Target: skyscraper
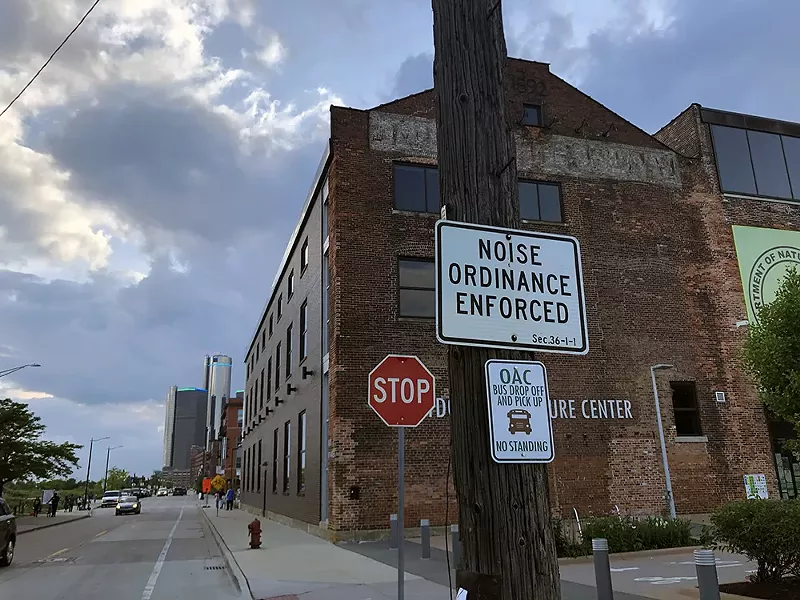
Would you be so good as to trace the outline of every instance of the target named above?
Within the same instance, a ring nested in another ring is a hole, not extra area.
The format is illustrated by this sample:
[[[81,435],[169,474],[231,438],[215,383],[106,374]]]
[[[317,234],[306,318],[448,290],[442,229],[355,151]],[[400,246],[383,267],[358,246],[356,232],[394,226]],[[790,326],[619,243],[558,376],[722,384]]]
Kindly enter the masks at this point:
[[[203,443],[206,423],[207,389],[189,387],[187,388],[178,388],[175,401],[175,408],[173,442],[171,466],[175,469],[185,470],[190,468],[190,450],[193,445],[199,445]]]
[[[164,442],[163,455],[163,466],[168,468],[172,467],[172,459],[174,443],[174,433],[175,407],[177,391],[177,386],[171,386],[166,397],[165,408]]]
[[[220,431],[222,416],[222,406],[230,395],[232,359],[225,355],[212,355],[209,370],[209,383],[207,389],[207,400],[206,425],[208,429],[208,435],[206,439],[206,448],[210,449],[212,440],[216,440]]]

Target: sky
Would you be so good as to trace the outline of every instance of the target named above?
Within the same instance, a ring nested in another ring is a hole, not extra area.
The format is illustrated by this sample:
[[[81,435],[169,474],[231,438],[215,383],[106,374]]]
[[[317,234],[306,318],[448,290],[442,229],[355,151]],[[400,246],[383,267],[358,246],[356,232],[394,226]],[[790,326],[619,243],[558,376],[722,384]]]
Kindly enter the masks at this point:
[[[106,446],[114,445],[111,464],[146,475],[161,466],[165,396],[170,385],[202,386],[202,356],[221,352],[234,357],[233,390],[244,388],[244,355],[328,137],[329,107],[333,104],[365,108],[431,87],[433,47],[431,0],[101,0],[97,8],[21,99],[0,120],[0,370],[33,361],[41,364],[0,380],[0,394],[27,403],[46,425],[48,438],[87,445],[91,437],[110,437],[97,443],[91,477],[102,477]],[[794,0],[504,0],[503,11],[509,55],[550,63],[552,71],[651,133],[692,103],[800,122],[800,70],[793,42],[800,4]],[[3,0],[0,4],[0,110],[19,91],[90,6],[94,0]],[[85,476],[87,448],[83,448],[78,473]]]

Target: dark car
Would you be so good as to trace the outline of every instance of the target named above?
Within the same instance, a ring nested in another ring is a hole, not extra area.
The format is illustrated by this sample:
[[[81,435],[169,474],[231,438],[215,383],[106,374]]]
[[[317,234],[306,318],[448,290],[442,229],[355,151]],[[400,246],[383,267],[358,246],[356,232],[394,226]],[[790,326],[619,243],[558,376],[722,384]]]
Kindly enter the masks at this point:
[[[13,560],[17,534],[17,526],[15,517],[12,511],[6,502],[0,497],[0,567],[5,566],[9,566]]]
[[[187,495],[187,489],[184,487],[174,487],[172,495],[175,496],[183,496]]]
[[[118,516],[122,514],[141,514],[141,505],[137,496],[121,496],[116,506],[115,514]]]

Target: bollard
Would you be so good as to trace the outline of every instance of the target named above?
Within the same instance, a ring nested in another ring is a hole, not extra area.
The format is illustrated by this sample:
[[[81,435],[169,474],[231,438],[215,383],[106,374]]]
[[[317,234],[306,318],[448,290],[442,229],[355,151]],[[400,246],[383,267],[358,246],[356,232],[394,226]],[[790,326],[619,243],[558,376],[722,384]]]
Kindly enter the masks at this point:
[[[390,548],[398,548],[398,514],[390,514]]]
[[[451,527],[452,558],[453,563],[452,567],[457,569],[460,561],[461,551],[461,546],[459,532],[459,525],[454,523]]]
[[[598,600],[613,600],[613,592],[610,568],[608,543],[607,539],[601,538],[596,539],[592,539],[592,546],[594,561],[595,576]]]
[[[421,542],[422,552],[422,559],[430,559],[431,555],[430,523],[428,519],[421,519],[420,522]]]
[[[700,600],[720,600],[720,593],[715,558],[713,550],[707,549],[698,549],[694,551],[694,557],[698,582],[699,594]]]

